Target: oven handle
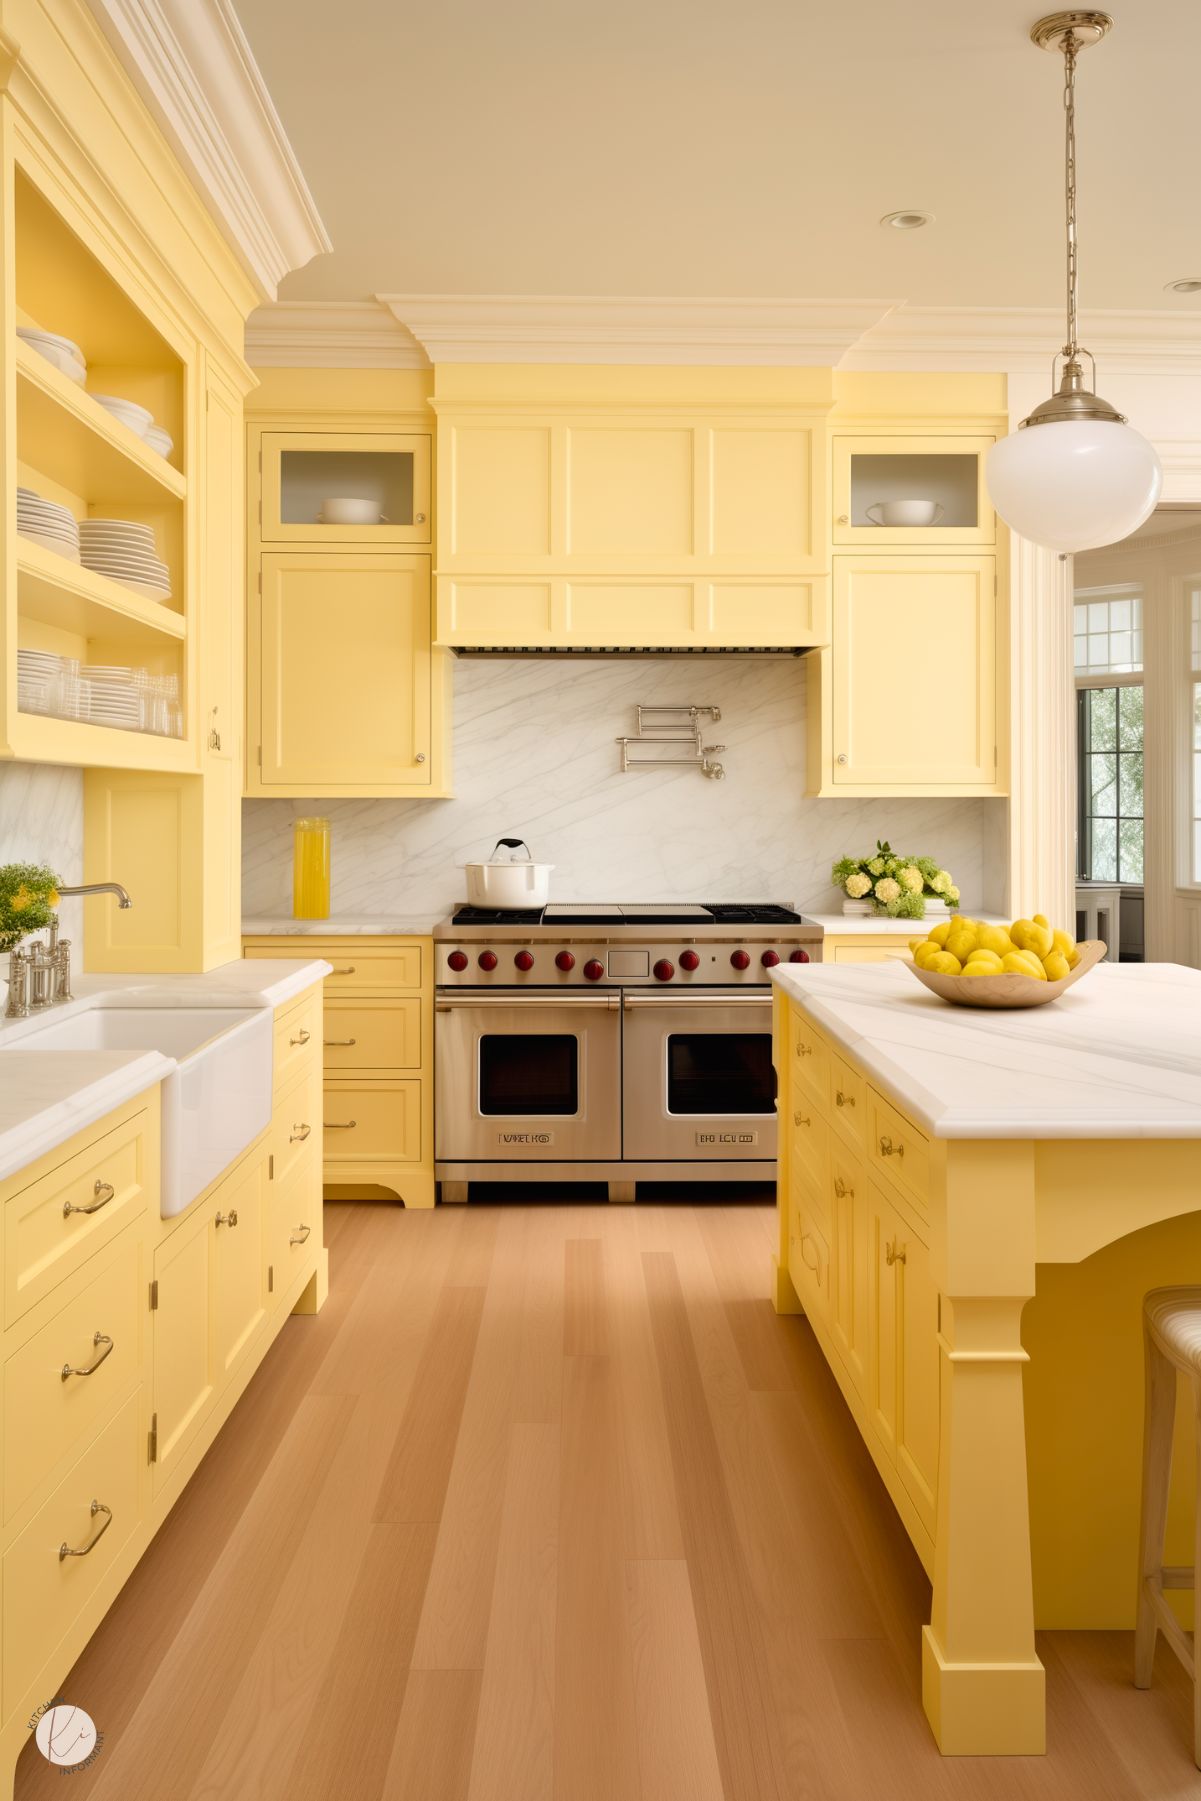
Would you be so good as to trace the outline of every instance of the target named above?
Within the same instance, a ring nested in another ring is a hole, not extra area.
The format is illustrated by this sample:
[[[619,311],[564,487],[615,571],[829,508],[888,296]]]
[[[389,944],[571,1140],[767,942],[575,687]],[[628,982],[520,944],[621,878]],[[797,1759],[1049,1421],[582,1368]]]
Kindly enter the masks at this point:
[[[771,995],[740,993],[706,993],[635,995],[627,994],[624,998],[624,1007],[627,1011],[642,1008],[662,1008],[671,1009],[693,1007],[724,1008],[731,1005],[745,1007],[757,1006],[771,1008]]]
[[[438,995],[435,1002],[436,1011],[448,1011],[460,1008],[499,1008],[506,1007],[554,1009],[571,1008],[617,1011],[621,1007],[619,994],[601,995],[567,994],[556,991],[536,994],[527,993],[474,995],[456,994]]]

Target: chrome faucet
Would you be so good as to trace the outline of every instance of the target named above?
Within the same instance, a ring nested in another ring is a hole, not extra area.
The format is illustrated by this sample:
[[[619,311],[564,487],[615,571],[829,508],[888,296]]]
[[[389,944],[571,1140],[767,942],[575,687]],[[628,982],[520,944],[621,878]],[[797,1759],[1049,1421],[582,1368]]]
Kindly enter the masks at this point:
[[[59,922],[56,916],[50,923],[46,942],[33,944],[28,951],[14,950],[10,956],[9,993],[4,1017],[22,1018],[45,1007],[73,999],[71,984],[71,940],[59,940]],[[114,881],[72,886],[59,886],[58,895],[77,897],[109,892],[117,897],[119,909],[126,910],[133,904],[125,888]]]

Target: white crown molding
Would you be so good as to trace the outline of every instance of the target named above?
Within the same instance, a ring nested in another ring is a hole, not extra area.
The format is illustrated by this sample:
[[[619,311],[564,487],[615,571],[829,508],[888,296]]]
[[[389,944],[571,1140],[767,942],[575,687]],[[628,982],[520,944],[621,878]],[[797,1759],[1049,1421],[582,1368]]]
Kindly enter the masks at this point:
[[[548,363],[807,367],[837,365],[848,349],[892,309],[893,301],[529,296],[383,295],[377,297],[417,339],[433,363]]]
[[[898,306],[849,348],[839,367],[850,370],[1039,373],[1050,379],[1052,358],[1064,340],[1064,314],[1052,309],[991,309]],[[1123,373],[1176,375],[1201,373],[1201,313],[1163,310],[1085,312],[1081,319],[1081,339],[1107,370]]]
[[[252,367],[381,368],[429,368],[429,360],[410,332],[384,307],[376,301],[278,302],[257,309],[246,322],[245,358]]]
[[[100,26],[263,298],[273,300],[283,277],[332,245],[230,0],[88,0]]]

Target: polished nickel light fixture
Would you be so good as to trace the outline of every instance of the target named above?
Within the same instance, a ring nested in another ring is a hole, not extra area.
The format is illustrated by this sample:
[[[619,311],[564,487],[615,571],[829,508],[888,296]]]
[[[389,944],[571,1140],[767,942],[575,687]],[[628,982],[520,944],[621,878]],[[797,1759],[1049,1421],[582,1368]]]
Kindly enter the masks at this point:
[[[1076,552],[1119,541],[1135,530],[1156,507],[1162,483],[1162,470],[1153,446],[1128,424],[1124,416],[1085,384],[1085,358],[1095,386],[1095,360],[1078,342],[1078,276],[1075,87],[1078,52],[1101,41],[1114,23],[1104,12],[1075,10],[1056,13],[1040,20],[1031,30],[1031,40],[1041,49],[1062,53],[1064,64],[1067,333],[1063,349],[1053,361],[1051,380],[1062,357],[1062,373],[1054,393],[990,451],[987,467],[988,486],[999,514],[1021,536],[1062,552]]]

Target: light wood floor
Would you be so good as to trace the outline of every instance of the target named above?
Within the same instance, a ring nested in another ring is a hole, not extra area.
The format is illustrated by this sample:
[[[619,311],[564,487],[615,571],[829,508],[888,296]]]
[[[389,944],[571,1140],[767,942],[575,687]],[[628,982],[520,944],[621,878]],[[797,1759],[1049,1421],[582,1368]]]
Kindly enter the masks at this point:
[[[1133,1690],[1128,1635],[1047,1636],[1050,1753],[1044,1760],[940,1760],[920,1711],[918,1627],[928,1614],[928,1586],[804,1320],[776,1318],[765,1299],[774,1215],[765,1206],[514,1206],[406,1213],[383,1203],[326,1206],[333,1281],[322,1315],[292,1320],[62,1692],[93,1715],[106,1737],[96,1765],[71,1779],[71,1801],[376,1801],[818,1801],[951,1801],[1128,1801],[1201,1795],[1190,1753],[1190,1698],[1181,1671],[1163,1654],[1149,1695]],[[18,1776],[18,1801],[63,1797],[62,1775],[25,1753]]]

